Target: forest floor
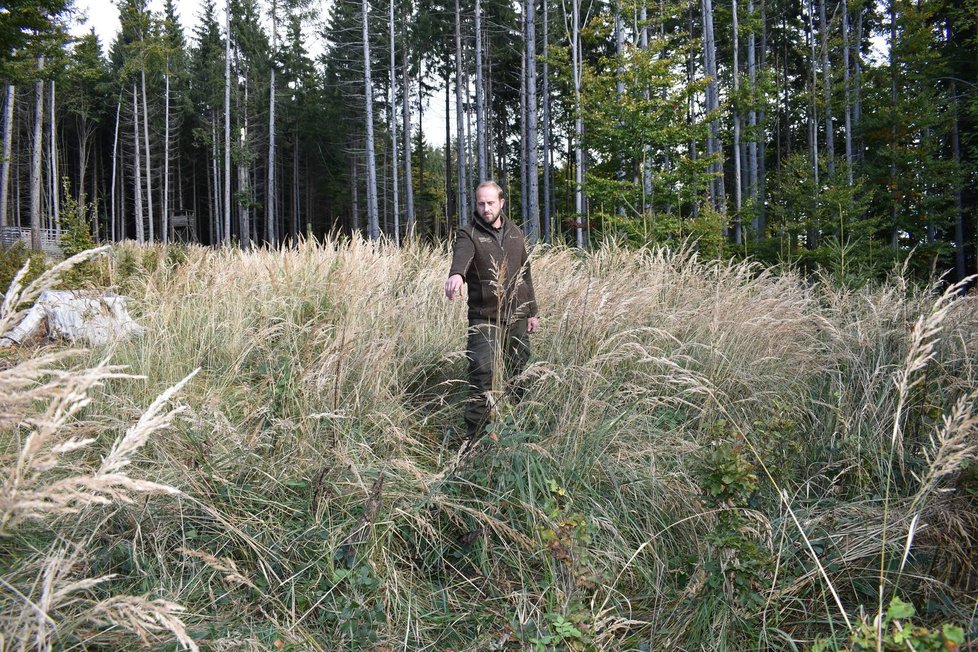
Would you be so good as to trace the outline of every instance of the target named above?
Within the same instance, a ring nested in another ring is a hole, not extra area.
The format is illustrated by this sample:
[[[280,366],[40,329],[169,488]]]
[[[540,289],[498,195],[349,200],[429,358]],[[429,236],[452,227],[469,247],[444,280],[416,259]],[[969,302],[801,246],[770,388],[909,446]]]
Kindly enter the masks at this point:
[[[442,295],[447,249],[338,240],[277,251],[117,246],[86,269],[89,278],[130,298],[129,310],[147,333],[90,351],[49,345],[0,353],[0,649],[156,649],[247,650],[731,650],[954,649],[976,634],[978,505],[978,299],[907,284],[898,273],[886,284],[853,288],[749,263],[703,262],[690,253],[608,246],[589,252],[538,248],[532,264],[543,321],[524,380],[529,391],[521,404],[497,403],[493,433],[463,452],[458,434],[465,389],[465,307]],[[20,291],[13,287],[0,314],[0,325],[11,321]]]

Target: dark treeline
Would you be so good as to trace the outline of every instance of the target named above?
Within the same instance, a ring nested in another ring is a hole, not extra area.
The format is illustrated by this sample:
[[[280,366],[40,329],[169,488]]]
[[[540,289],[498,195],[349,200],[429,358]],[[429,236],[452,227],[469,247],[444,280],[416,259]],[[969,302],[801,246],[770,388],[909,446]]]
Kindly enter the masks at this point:
[[[575,0],[528,2],[489,0],[338,0],[321,22],[304,0],[229,0],[228,7],[204,0],[194,34],[184,34],[171,1],[159,15],[142,0],[120,0],[121,32],[104,53],[94,34],[71,39],[65,30],[73,10],[64,0],[14,1],[0,17],[3,156],[0,174],[0,226],[30,227],[37,247],[44,229],[59,229],[72,202],[92,208],[85,213],[93,235],[102,240],[166,241],[189,238],[205,243],[278,244],[302,234],[361,231],[368,236],[443,238],[471,214],[470,191],[480,179],[497,178],[509,196],[509,212],[534,239],[585,246],[613,236],[637,243],[679,243],[692,237],[706,256],[752,255],[762,260],[828,269],[846,279],[873,278],[907,256],[922,273],[962,277],[975,271],[978,203],[978,15],[975,0]],[[425,133],[424,110],[436,102],[451,117],[437,135]],[[316,60],[309,56],[307,38],[322,38],[326,52]]]

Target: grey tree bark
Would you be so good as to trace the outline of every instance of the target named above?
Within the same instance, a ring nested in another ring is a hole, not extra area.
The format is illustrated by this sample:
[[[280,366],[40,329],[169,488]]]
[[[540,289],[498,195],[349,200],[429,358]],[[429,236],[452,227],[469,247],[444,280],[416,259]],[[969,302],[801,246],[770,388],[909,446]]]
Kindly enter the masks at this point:
[[[52,216],[53,226],[58,233],[61,229],[60,208],[60,197],[61,179],[58,154],[57,139],[57,117],[55,109],[55,100],[56,88],[55,83],[53,79],[50,84],[49,103],[49,159]]]
[[[844,115],[845,129],[845,156],[848,187],[852,187],[854,183],[853,168],[852,108],[851,101],[850,74],[850,36],[848,4],[848,0],[842,0],[842,7],[843,11],[842,20],[843,54]]]
[[[230,245],[231,233],[232,210],[231,201],[231,137],[230,132],[231,110],[230,92],[231,84],[231,55],[230,2],[226,2],[225,75],[224,137],[224,193],[223,202],[224,214],[223,241],[225,245]]]
[[[455,65],[456,83],[455,87],[456,103],[456,118],[458,173],[458,192],[457,201],[459,212],[459,226],[466,226],[469,218],[466,173],[466,150],[465,121],[463,113],[462,64],[461,23],[461,16],[459,0],[455,0]]]
[[[819,0],[820,36],[823,82],[823,100],[824,104],[825,140],[827,169],[830,176],[835,173],[834,146],[834,129],[833,125],[831,65],[828,50],[828,41],[829,25],[826,17],[825,0]]]
[[[396,61],[394,13],[394,0],[390,0],[388,13],[389,41],[389,100],[388,104],[389,114],[389,128],[391,141],[392,159],[392,207],[395,243],[400,245],[400,210],[398,169],[399,165],[397,127],[396,92]]]
[[[117,104],[117,111],[116,115],[111,158],[110,209],[110,238],[112,242],[117,241],[117,230],[116,195],[117,173],[118,166],[117,159],[121,110],[121,93],[120,98]]]
[[[479,184],[487,179],[487,158],[484,91],[482,48],[481,13],[481,0],[474,0],[474,39],[475,73],[476,111],[477,171]]]
[[[526,14],[526,68],[527,72],[526,85],[527,135],[527,166],[528,184],[526,188],[527,200],[527,213],[524,217],[527,228],[529,242],[534,243],[540,239],[539,190],[538,164],[539,156],[537,109],[537,94],[535,12],[535,0],[525,0]]]
[[[581,104],[581,73],[580,30],[580,0],[572,0],[572,25],[571,44],[575,118],[574,125],[574,156],[575,168],[574,191],[576,243],[579,248],[583,248],[585,243],[583,226],[584,212],[583,173],[584,162],[583,139],[583,110]]]
[[[277,0],[272,0],[271,7],[271,53],[270,64],[269,113],[266,194],[266,230],[265,237],[270,246],[274,247],[277,243],[278,225],[277,226],[276,205],[277,197],[275,176],[276,156],[276,68],[275,57],[277,49]]]
[[[8,84],[7,88],[3,119],[3,140],[2,161],[0,161],[0,228],[8,225],[7,216],[9,196],[10,160],[11,162],[12,148],[13,117],[16,100],[16,87],[12,84]]]
[[[165,75],[164,142],[163,204],[161,227],[161,239],[164,244],[168,243],[169,239],[169,208],[170,156],[170,75],[167,61],[167,70]]]
[[[553,234],[551,212],[553,191],[551,181],[551,142],[549,68],[549,0],[542,0],[542,12],[543,46],[542,79],[542,115],[543,185],[542,237],[545,242],[553,242]]]
[[[362,33],[364,60],[365,118],[366,139],[367,175],[366,197],[367,205],[368,233],[371,239],[378,239],[380,235],[377,194],[376,167],[374,143],[372,85],[368,18],[369,14],[369,4],[367,0],[362,0]]]
[[[413,236],[415,228],[415,204],[413,188],[412,145],[411,139],[412,129],[410,106],[410,76],[407,45],[407,34],[403,36],[402,51],[402,117],[404,125],[405,183],[406,225],[409,236]]]
[[[141,81],[143,121],[143,130],[145,146],[145,161],[146,205],[148,217],[148,238],[149,242],[155,242],[153,198],[152,189],[152,167],[149,135],[148,118],[148,106],[146,88],[146,83],[145,66],[143,65],[140,71],[141,77]]]
[[[31,157],[31,164],[29,184],[30,188],[30,207],[31,245],[33,250],[40,251],[42,246],[41,237],[41,204],[42,148],[44,108],[44,82],[41,76],[44,66],[44,57],[39,55],[36,66],[38,78],[35,83],[35,103]]]
[[[735,211],[733,222],[733,240],[736,245],[742,245],[742,174],[740,138],[741,115],[735,100],[733,108],[733,144]],[[738,0],[732,0],[732,44],[733,48],[732,57],[732,67],[733,89],[735,97],[739,99],[739,39]]]
[[[135,222],[135,230],[137,242],[141,243],[145,242],[144,208],[142,192],[142,182],[141,157],[139,131],[140,118],[136,84],[133,83],[132,91],[133,109],[133,126],[134,158],[135,168],[133,178]]]

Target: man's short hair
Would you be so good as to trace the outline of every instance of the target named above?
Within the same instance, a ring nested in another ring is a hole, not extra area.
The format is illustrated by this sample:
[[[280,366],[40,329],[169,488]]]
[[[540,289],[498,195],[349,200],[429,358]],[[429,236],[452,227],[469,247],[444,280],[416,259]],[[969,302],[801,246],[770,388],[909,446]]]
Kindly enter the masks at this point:
[[[503,190],[499,184],[492,180],[487,180],[479,184],[475,190],[474,195],[477,195],[480,190],[484,188],[494,188],[497,192],[499,199],[503,199],[504,195]]]

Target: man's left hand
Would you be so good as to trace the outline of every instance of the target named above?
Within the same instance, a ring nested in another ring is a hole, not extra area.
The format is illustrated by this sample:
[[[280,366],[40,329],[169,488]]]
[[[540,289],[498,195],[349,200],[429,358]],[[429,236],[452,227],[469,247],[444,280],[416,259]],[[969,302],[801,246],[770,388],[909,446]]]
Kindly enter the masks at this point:
[[[527,321],[527,333],[532,334],[538,332],[540,327],[540,317],[530,317]]]

